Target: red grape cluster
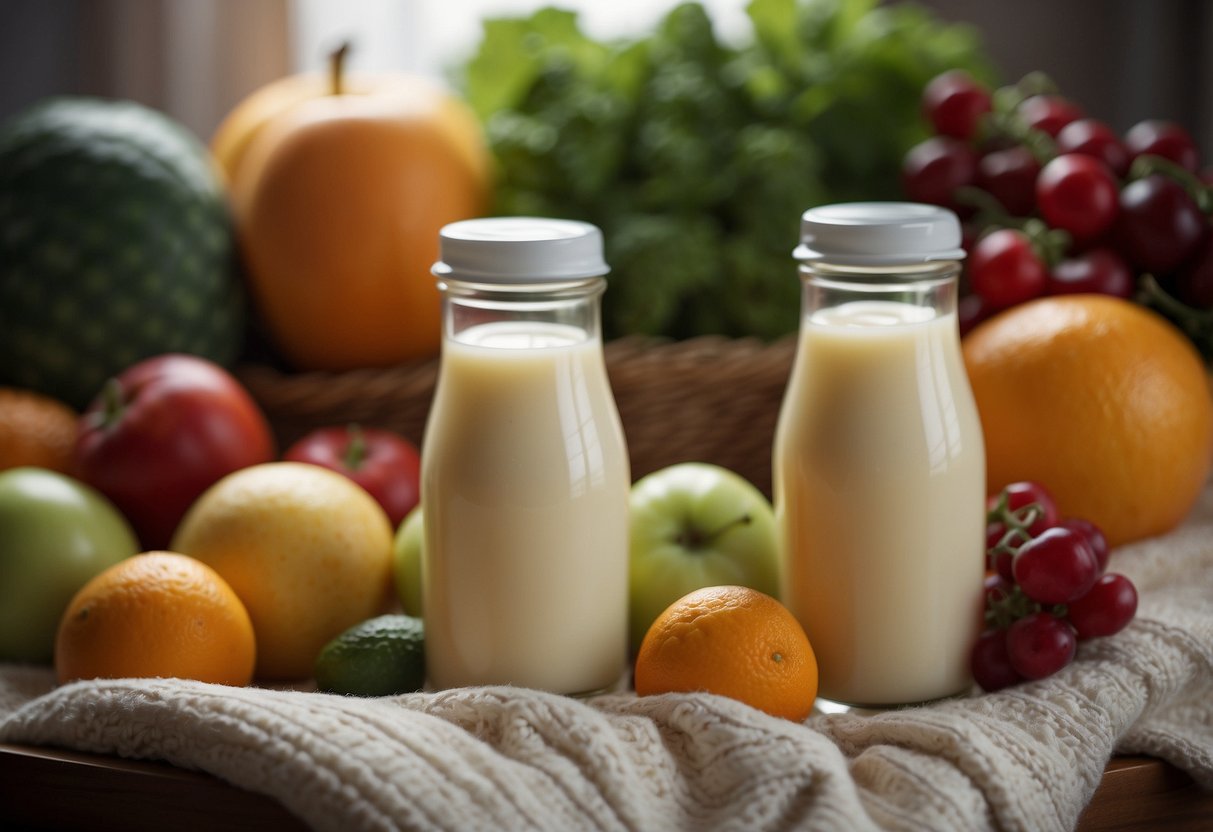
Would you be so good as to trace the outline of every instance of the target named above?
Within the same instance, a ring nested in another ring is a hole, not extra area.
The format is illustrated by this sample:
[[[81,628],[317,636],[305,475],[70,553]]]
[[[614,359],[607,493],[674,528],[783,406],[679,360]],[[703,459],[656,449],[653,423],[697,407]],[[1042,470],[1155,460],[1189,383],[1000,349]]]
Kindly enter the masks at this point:
[[[923,110],[935,134],[910,150],[903,160],[903,187],[909,199],[951,207],[966,221],[968,294],[960,305],[962,333],[998,310],[1047,294],[1094,292],[1130,298],[1137,292],[1139,276],[1175,310],[1213,310],[1213,242],[1208,215],[1213,209],[1213,191],[1198,173],[1201,158],[1191,136],[1178,123],[1144,120],[1121,136],[1061,95],[1044,76],[1030,75],[1018,84],[992,92],[962,71],[954,70],[935,77],[923,91]]]
[[[1067,665],[1074,656],[1078,640],[1110,635],[1122,630],[1132,619],[1137,609],[1137,592],[1128,577],[1105,572],[1110,548],[1096,525],[1080,518],[1060,520],[1054,500],[1043,486],[1028,481],[1008,485],[987,507],[987,553],[989,573],[985,586],[985,616],[987,628],[979,637],[971,652],[971,671],[976,682],[986,691],[997,690],[1024,680],[1045,678]]]

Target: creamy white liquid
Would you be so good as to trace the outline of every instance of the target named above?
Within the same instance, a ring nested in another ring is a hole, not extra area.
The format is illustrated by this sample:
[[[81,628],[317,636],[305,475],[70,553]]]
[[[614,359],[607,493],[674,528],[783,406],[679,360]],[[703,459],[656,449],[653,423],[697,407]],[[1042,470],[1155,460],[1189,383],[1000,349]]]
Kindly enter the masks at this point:
[[[426,534],[424,592],[427,668],[430,686],[439,688],[484,684],[512,684],[563,693],[596,691],[616,684],[625,667],[627,644],[628,502],[631,475],[621,425],[609,387],[600,342],[579,329],[551,324],[494,323],[475,326],[444,342],[440,376],[423,448],[423,495]]]
[[[955,315],[935,316],[933,310],[890,301],[861,301],[818,312],[802,323],[797,359],[779,420],[774,455],[774,487],[785,572],[783,590],[786,603],[805,627],[819,664],[821,696],[842,702],[876,706],[921,702],[957,693],[969,686],[968,654],[980,626],[984,541],[984,446],[976,409],[960,355]]]

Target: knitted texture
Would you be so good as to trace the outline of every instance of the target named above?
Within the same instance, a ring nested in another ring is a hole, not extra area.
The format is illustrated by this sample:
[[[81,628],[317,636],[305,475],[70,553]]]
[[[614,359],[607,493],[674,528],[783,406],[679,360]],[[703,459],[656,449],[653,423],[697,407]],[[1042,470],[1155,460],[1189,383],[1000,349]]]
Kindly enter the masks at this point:
[[[55,688],[48,669],[0,665],[0,741],[161,760],[213,774],[243,788],[271,795],[309,824],[323,830],[431,829],[862,830],[1064,830],[1073,828],[1113,752],[1155,755],[1185,770],[1205,789],[1213,789],[1213,492],[1207,492],[1187,523],[1172,534],[1115,551],[1110,568],[1128,575],[1141,593],[1137,620],[1121,634],[1081,644],[1076,661],[1052,678],[994,693],[874,715],[814,715],[804,725],[773,718],[734,701],[702,693],[642,697],[618,693],[582,700],[506,687],[465,689],[376,699],[357,699],[309,692],[227,687],[170,679],[84,681]]]

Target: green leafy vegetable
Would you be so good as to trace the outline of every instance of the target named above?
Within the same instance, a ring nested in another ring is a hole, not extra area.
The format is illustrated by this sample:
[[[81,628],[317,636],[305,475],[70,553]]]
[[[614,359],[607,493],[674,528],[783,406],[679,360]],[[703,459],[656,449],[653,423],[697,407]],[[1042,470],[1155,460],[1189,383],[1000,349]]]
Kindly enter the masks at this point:
[[[488,19],[478,51],[464,69],[463,92],[484,123],[498,166],[497,213],[581,218],[602,227],[613,272],[603,307],[607,336],[644,333],[680,338],[709,333],[774,338],[797,329],[800,290],[791,256],[802,211],[814,205],[835,201],[900,198],[899,169],[905,150],[927,135],[919,111],[920,91],[930,78],[948,68],[962,67],[986,81],[993,75],[974,31],[964,26],[946,25],[912,4],[881,6],[874,0],[753,0],[748,7],[753,37],[738,47],[719,42],[704,8],[696,2],[676,6],[647,37],[601,43],[584,35],[573,13],[548,7],[527,18]]]

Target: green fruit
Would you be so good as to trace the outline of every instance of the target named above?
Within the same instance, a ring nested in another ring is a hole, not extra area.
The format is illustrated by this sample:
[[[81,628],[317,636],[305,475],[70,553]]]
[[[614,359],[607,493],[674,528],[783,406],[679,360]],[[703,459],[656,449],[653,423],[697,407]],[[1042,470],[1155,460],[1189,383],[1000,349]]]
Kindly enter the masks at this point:
[[[363,622],[343,632],[326,645],[317,658],[315,668],[316,684],[321,691],[356,696],[382,696],[418,691],[423,687],[425,679],[424,640],[424,626],[421,619],[405,615],[383,615]]]
[[[100,390],[106,379],[141,359],[166,352],[190,352],[229,366],[242,344],[244,295],[236,272],[231,221],[222,184],[206,149],[186,130],[163,115],[135,103],[83,98],[54,98],[35,105],[0,127],[0,383],[38,390],[81,408]]]
[[[424,518],[421,506],[417,504],[403,520],[395,536],[394,543],[394,584],[405,613],[415,616],[423,616],[422,579],[422,567],[424,544]]]
[[[653,621],[674,601],[699,588],[722,585],[742,585],[778,598],[780,589],[780,563],[773,510],[769,501],[758,489],[734,471],[706,463],[684,462],[651,473],[633,484],[630,496],[629,628],[632,650],[637,651]]]
[[[9,661],[49,663],[61,616],[78,590],[96,574],[139,551],[134,533],[115,507],[95,489],[61,474],[40,468],[20,467],[0,472],[0,662]]]

